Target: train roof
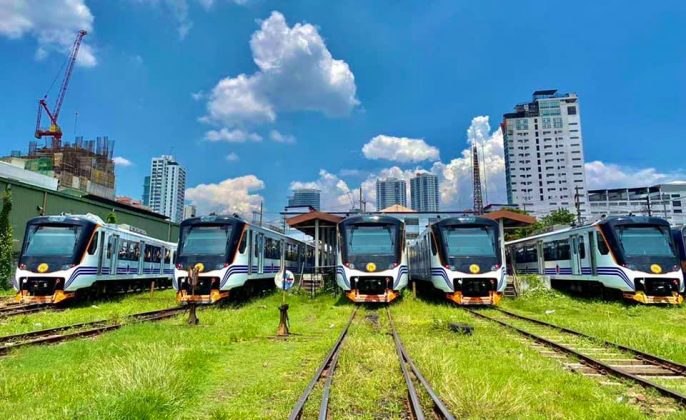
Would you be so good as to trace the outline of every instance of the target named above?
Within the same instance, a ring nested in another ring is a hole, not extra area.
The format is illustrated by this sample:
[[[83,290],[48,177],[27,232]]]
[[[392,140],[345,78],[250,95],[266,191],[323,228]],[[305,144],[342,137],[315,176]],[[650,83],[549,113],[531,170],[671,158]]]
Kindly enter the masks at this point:
[[[167,241],[149,236],[146,232],[135,227],[125,224],[106,223],[98,216],[90,213],[83,215],[73,215],[69,214],[61,215],[41,216],[30,219],[26,224],[59,223],[64,223],[83,226],[93,226],[97,225],[104,226],[110,229],[125,232],[128,234],[145,239],[149,239],[175,247],[176,243]]]
[[[496,227],[498,227],[498,223],[491,219],[482,217],[474,216],[459,216],[457,217],[452,217],[444,219],[435,222],[430,226],[442,227],[446,226],[465,225],[486,225]]]
[[[399,219],[391,216],[381,215],[357,215],[355,216],[350,216],[342,220],[338,225],[343,225],[366,224],[373,223],[392,224],[401,225],[404,223]]]
[[[234,222],[243,223],[247,223],[246,221],[238,217],[233,216],[219,215],[210,215],[208,216],[200,216],[186,219],[181,222],[181,225],[197,224],[202,223],[227,223]]]
[[[653,224],[669,227],[669,222],[661,218],[649,216],[610,216],[594,221],[593,223],[577,226],[572,226],[554,231],[539,234],[511,241],[506,242],[507,245],[525,242],[532,240],[567,232],[573,231],[590,227],[606,225],[613,227],[617,226]]]

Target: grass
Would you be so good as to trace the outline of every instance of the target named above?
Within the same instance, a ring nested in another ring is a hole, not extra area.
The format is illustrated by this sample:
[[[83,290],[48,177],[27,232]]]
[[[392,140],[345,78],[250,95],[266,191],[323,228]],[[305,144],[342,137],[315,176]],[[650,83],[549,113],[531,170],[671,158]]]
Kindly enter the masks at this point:
[[[72,341],[55,346],[22,349],[0,363],[0,415],[4,418],[124,418],[285,418],[353,308],[347,304],[338,304],[338,298],[323,295],[312,301],[303,295],[289,298],[292,330],[300,335],[286,341],[273,339],[278,321],[279,294],[243,304],[199,312],[200,326],[186,326],[185,319],[179,318],[154,324],[131,325],[91,340]]]
[[[479,320],[447,303],[430,304],[407,297],[400,305],[393,307],[394,318],[409,354],[443,400],[457,417],[493,418],[498,417],[527,418],[640,418],[645,416],[638,405],[627,403],[634,400],[634,390],[627,387],[602,386],[596,380],[562,369],[559,362],[541,355],[525,341],[491,322]],[[450,332],[447,327],[448,322],[461,322],[474,326],[474,333],[470,336]],[[425,396],[424,407],[432,407]]]
[[[323,294],[314,299],[300,295],[289,296],[292,339],[274,340],[281,295],[276,295],[199,312],[200,325],[188,326],[184,316],[153,324],[134,324],[93,339],[73,341],[51,346],[21,349],[0,361],[0,418],[200,418],[237,419],[286,418],[354,308],[343,299]],[[449,303],[418,300],[408,294],[390,307],[408,353],[457,417],[566,418],[642,418],[647,414],[634,402],[633,388],[601,386],[596,380],[563,370],[558,361],[542,356],[526,342],[496,325],[476,319]],[[404,418],[406,393],[384,309],[361,308],[345,342],[334,381],[331,399],[332,418]],[[117,302],[97,303],[98,308],[86,306],[55,314],[44,313],[27,316],[29,324],[13,317],[2,327],[5,335],[16,324],[28,329],[36,323],[59,322],[60,318],[43,318],[62,315],[62,323],[111,317],[173,304],[172,293],[158,292],[150,299],[147,294],[126,296]],[[466,322],[476,327],[473,336],[464,336],[447,331],[448,322]],[[306,407],[305,419],[317,416],[320,392],[319,388]],[[424,408],[431,409],[427,396],[422,395]]]
[[[6,335],[76,323],[100,320],[118,319],[130,314],[176,306],[174,291],[170,290],[155,291],[152,295],[148,292],[115,296],[110,298],[91,302],[77,301],[68,304],[64,310],[54,311],[50,310],[6,318],[0,318],[0,335]]]
[[[528,294],[516,299],[505,299],[502,304],[503,308],[528,316],[580,331],[603,339],[632,347],[686,364],[686,305],[676,306],[662,306],[635,304],[622,301],[607,301],[571,296],[555,291],[540,291]]]

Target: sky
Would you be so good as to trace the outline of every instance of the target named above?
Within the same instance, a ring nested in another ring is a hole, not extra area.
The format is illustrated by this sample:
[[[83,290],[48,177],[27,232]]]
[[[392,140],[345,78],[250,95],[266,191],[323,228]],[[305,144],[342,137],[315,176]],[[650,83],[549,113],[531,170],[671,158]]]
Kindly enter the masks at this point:
[[[65,140],[106,136],[115,141],[117,194],[140,198],[152,157],[170,153],[188,170],[186,198],[204,212],[237,212],[249,216],[263,201],[267,220],[276,219],[293,187],[320,187],[324,210],[346,210],[357,204],[359,186],[373,209],[376,177],[407,177],[424,170],[439,176],[442,209],[460,210],[472,206],[469,141],[478,141],[484,154],[486,202],[505,202],[504,164],[500,121],[515,104],[530,101],[533,90],[554,89],[579,95],[588,188],[635,186],[686,178],[683,154],[686,101],[686,3],[682,1],[638,2],[420,1],[116,0],[0,0],[0,154],[26,149],[35,127],[37,100],[45,94],[61,68],[78,29],[87,30],[60,117]],[[55,99],[54,86],[47,97]]]

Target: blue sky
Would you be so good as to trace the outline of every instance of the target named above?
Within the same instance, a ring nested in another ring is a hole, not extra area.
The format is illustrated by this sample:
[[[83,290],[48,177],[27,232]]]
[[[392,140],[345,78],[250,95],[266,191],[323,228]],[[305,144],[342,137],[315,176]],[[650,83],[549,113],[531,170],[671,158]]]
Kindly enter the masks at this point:
[[[533,90],[551,88],[579,94],[589,187],[631,185],[685,178],[686,169],[678,155],[684,144],[683,128],[686,112],[686,3],[677,1],[645,3],[612,1],[604,2],[387,1],[143,0],[94,1],[82,0],[29,0],[24,8],[11,0],[0,0],[0,135],[3,155],[14,149],[25,150],[34,130],[36,103],[51,83],[78,28],[86,27],[90,32],[62,111],[61,124],[67,140],[74,136],[74,112],[80,113],[76,134],[89,138],[106,134],[116,141],[115,155],[122,158],[117,168],[117,194],[139,198],[151,157],[170,152],[188,169],[188,197],[204,210],[251,212],[263,200],[270,216],[282,209],[291,186],[314,186],[324,189],[324,206],[331,209],[350,208],[350,191],[362,185],[367,199],[374,200],[373,178],[388,175],[407,177],[420,168],[439,174],[443,208],[466,208],[470,202],[467,143],[469,137],[483,140],[490,202],[504,200],[502,140],[497,129],[503,115],[519,102],[528,101]]]

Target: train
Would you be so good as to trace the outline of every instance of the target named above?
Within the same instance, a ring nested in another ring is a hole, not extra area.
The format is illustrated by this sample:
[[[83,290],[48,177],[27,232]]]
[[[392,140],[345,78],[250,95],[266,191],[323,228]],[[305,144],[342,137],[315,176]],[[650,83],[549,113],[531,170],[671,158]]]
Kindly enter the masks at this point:
[[[237,216],[210,215],[186,219],[181,223],[178,250],[175,261],[173,286],[176,291],[176,298],[179,303],[213,304],[228,297],[236,289],[246,290],[256,288],[262,289],[273,288],[275,275],[284,267],[297,274],[312,272],[314,267],[314,248],[307,243],[245,221]],[[198,279],[194,287],[189,280],[189,270],[198,268]]]
[[[580,292],[601,291],[619,295],[625,299],[646,304],[679,304],[683,301],[684,279],[677,248],[668,222],[660,218],[644,216],[614,216],[604,218],[587,225],[568,228],[508,242],[506,246],[515,273],[548,275],[553,286]]]
[[[60,215],[36,217],[28,221],[13,283],[16,292],[16,301],[24,303],[56,304],[83,294],[109,292],[147,287],[154,281],[157,287],[171,286],[173,275],[173,261],[176,250],[176,244],[152,238],[143,231],[127,225],[108,224],[95,214],[79,215]]]
[[[388,303],[396,299],[408,283],[409,275],[405,237],[405,223],[391,216],[363,215],[347,217],[337,224],[336,282],[350,300],[357,303],[368,302],[383,302]]]
[[[471,217],[451,217],[431,224],[409,245],[410,277],[419,285],[429,286],[434,290],[445,294],[447,299],[459,305],[496,305],[500,300],[507,286],[501,253],[499,229],[499,224],[489,218]]]

